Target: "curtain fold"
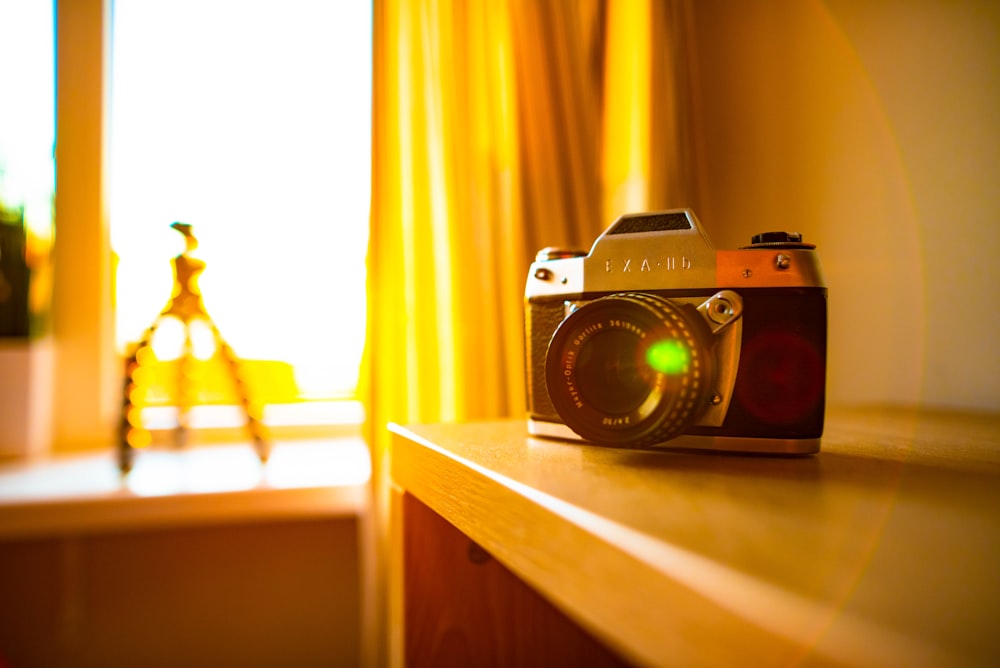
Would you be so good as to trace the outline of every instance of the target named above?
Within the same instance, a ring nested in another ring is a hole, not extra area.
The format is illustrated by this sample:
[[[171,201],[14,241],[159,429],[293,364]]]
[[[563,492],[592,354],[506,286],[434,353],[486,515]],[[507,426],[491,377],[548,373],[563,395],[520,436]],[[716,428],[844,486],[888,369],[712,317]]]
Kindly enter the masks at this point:
[[[361,387],[373,460],[376,513],[386,512],[387,422],[433,422],[521,416],[524,410],[524,343],[523,294],[528,266],[540,247],[555,246],[587,249],[612,219],[628,211],[692,205],[694,179],[684,175],[691,159],[682,108],[689,101],[688,80],[676,76],[683,68],[683,28],[689,0],[655,3],[650,0],[490,0],[374,0],[373,186],[368,271],[368,335]]]
[[[369,325],[363,393],[375,441],[387,421],[442,421],[516,415],[523,409],[523,290],[527,268],[535,252],[545,245],[588,247],[607,222],[601,207],[600,141],[603,76],[603,1],[541,3],[525,0],[473,4],[451,0],[380,0],[376,3],[372,217],[369,253]]]
[[[373,440],[381,440],[385,422],[446,421],[519,415],[523,407],[523,287],[533,253],[545,246],[587,248],[612,219],[625,212],[696,205],[698,179],[691,107],[693,89],[686,31],[690,9],[687,1],[617,0],[464,2],[460,0],[376,0],[375,9],[373,188],[369,258],[368,342],[362,385]]]

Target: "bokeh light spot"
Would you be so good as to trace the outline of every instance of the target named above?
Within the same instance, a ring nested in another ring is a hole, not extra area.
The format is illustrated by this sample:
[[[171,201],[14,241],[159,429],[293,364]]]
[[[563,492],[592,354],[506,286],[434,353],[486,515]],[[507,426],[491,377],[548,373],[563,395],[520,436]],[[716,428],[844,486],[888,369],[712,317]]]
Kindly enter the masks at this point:
[[[670,375],[679,374],[685,370],[690,360],[690,353],[687,347],[681,342],[675,339],[657,341],[647,349],[646,360],[650,367],[659,372]]]

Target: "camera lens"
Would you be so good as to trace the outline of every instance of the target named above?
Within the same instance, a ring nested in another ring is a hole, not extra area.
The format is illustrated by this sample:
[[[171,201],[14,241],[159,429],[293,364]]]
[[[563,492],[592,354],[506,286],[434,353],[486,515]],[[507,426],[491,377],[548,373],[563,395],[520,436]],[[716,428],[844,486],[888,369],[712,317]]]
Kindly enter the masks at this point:
[[[546,384],[552,404],[565,423],[584,439],[607,445],[642,447],[665,441],[684,432],[705,405],[714,377],[714,370],[706,342],[709,336],[705,323],[693,306],[679,304],[658,296],[640,293],[623,293],[601,298],[584,305],[569,315],[552,335],[546,358]]]
[[[588,345],[582,347],[576,362],[575,369],[582,401],[599,411],[611,414],[628,414],[639,408],[648,394],[652,375],[650,367],[640,364],[639,339],[625,330],[619,329],[595,333]]]

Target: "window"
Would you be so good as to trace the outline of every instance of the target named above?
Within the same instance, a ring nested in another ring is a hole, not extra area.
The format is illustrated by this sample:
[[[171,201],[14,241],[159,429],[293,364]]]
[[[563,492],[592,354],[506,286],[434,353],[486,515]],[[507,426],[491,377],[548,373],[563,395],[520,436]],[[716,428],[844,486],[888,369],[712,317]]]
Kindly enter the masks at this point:
[[[113,21],[110,208],[112,245],[116,262],[116,340],[120,350],[139,339],[169,299],[172,283],[171,258],[184,251],[184,238],[169,226],[176,220],[192,225],[206,268],[200,281],[205,307],[238,356],[270,380],[264,389],[270,400],[314,408],[354,396],[365,335],[365,271],[370,183],[371,4],[363,1],[115,0]],[[179,322],[164,322],[153,340],[158,358],[177,357],[183,329]],[[205,332],[193,331],[196,358],[214,350]]]
[[[0,25],[8,27],[0,43],[0,88],[4,92],[4,101],[0,103],[0,341],[6,338],[16,339],[48,333],[51,277],[50,252],[52,241],[52,202],[54,183],[54,104],[53,51],[51,46],[52,6],[43,2],[0,3]],[[17,67],[5,66],[17,62]]]

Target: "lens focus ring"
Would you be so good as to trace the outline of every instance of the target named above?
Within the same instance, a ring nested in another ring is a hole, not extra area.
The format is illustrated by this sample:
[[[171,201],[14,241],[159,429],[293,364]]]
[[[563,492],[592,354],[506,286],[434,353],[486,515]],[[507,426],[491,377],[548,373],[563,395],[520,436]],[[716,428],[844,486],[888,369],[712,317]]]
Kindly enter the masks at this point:
[[[710,336],[703,320],[693,308],[653,295],[638,293],[623,293],[601,298],[582,306],[567,317],[555,331],[549,345],[546,361],[546,384],[552,404],[565,423],[583,438],[600,444],[633,447],[645,447],[671,439],[685,431],[705,406],[709,388],[714,387],[714,366],[707,343]]]

